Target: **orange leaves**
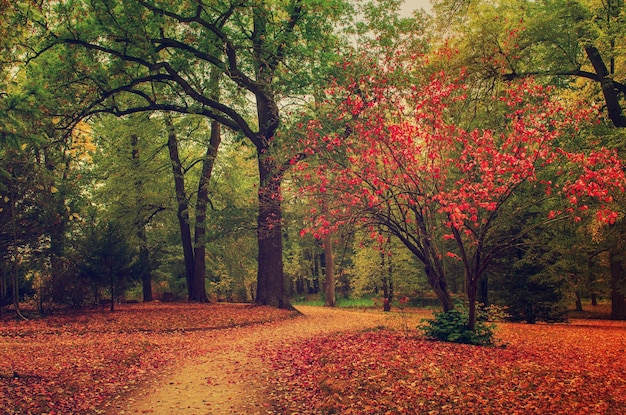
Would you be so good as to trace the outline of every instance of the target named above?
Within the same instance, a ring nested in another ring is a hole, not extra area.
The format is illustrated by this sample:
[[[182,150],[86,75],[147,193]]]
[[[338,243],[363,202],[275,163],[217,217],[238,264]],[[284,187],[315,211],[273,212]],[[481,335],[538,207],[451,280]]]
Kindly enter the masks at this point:
[[[398,333],[381,331],[316,339],[282,350],[272,357],[279,376],[284,376],[282,393],[277,396],[278,410],[291,411],[302,414],[431,414],[626,414],[626,327],[624,323],[600,322],[589,323],[576,321],[571,325],[540,325],[500,324],[500,336],[507,347],[481,347],[424,341],[417,338],[406,338]]]
[[[110,405],[114,399],[134,385],[153,376],[158,371],[175,363],[182,358],[200,354],[207,351],[211,344],[206,342],[207,331],[286,318],[289,313],[271,308],[234,305],[168,304],[139,304],[135,305],[120,305],[115,313],[98,310],[57,315],[44,319],[24,322],[2,321],[0,332],[0,406],[7,411],[2,413],[91,414]]]

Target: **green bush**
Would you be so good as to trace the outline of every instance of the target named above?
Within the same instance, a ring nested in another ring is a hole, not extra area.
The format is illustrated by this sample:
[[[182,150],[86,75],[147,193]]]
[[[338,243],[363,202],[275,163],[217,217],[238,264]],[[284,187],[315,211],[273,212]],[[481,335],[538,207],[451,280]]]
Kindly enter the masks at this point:
[[[424,334],[428,338],[434,340],[477,345],[494,345],[494,331],[495,325],[488,323],[481,319],[477,319],[474,330],[470,330],[468,326],[468,312],[463,308],[457,308],[446,312],[440,312],[434,313],[434,318],[421,320],[424,324],[418,327]]]

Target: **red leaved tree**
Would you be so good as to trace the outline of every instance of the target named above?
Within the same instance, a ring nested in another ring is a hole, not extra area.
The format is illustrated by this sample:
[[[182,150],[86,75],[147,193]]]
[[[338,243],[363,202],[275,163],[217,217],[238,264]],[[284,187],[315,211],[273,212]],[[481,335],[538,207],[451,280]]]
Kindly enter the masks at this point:
[[[523,212],[550,198],[561,202],[535,226],[545,226],[563,219],[579,220],[579,215],[589,210],[585,200],[597,199],[597,220],[612,223],[617,216],[611,209],[612,193],[624,191],[625,177],[616,154],[602,147],[580,152],[573,143],[580,138],[580,127],[587,122],[589,111],[564,106],[549,90],[528,80],[506,86],[489,105],[490,116],[477,117],[484,125],[463,128],[459,120],[468,100],[462,76],[455,78],[441,71],[428,79],[412,76],[411,85],[404,83],[409,77],[398,74],[416,74],[424,58],[414,57],[410,60],[387,59],[382,65],[371,64],[371,72],[330,91],[339,102],[338,109],[330,113],[328,121],[335,131],[324,134],[325,121],[310,123],[306,151],[322,158],[319,163],[302,164],[299,168],[315,170],[315,184],[302,189],[327,194],[329,217],[317,215],[308,231],[321,236],[329,231],[328,224],[338,226],[348,220],[371,227],[373,237],[378,237],[379,227],[396,236],[424,265],[428,281],[446,311],[453,308],[446,282],[444,255],[461,261],[464,272],[466,294],[469,305],[469,328],[474,329],[476,295],[479,280],[489,265],[502,251],[519,243],[529,231],[528,226],[512,226]]]

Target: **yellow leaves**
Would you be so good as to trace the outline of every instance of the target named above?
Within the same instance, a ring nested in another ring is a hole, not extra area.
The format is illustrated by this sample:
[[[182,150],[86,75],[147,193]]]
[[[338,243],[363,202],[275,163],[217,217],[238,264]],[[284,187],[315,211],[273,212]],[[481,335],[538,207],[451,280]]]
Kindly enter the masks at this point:
[[[71,154],[85,162],[92,162],[91,154],[96,151],[96,146],[93,141],[93,128],[86,122],[82,121],[77,124],[72,133],[72,145],[70,150]]]

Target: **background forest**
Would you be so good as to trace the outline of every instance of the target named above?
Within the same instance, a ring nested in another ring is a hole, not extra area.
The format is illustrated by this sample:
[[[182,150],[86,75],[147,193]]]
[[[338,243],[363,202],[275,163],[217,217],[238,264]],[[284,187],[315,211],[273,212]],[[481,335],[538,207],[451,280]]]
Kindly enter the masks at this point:
[[[531,322],[560,320],[568,307],[610,302],[612,318],[626,319],[626,263],[623,160],[626,141],[626,11],[623,0],[562,0],[528,1],[434,0],[432,11],[400,15],[400,1],[288,0],[170,1],[148,0],[34,1],[0,2],[0,311],[19,310],[20,303],[30,302],[42,313],[56,305],[80,306],[121,301],[236,301],[288,308],[292,301],[319,299],[328,304],[364,297],[383,307],[399,302],[452,308],[462,300],[506,306],[513,319]]]

